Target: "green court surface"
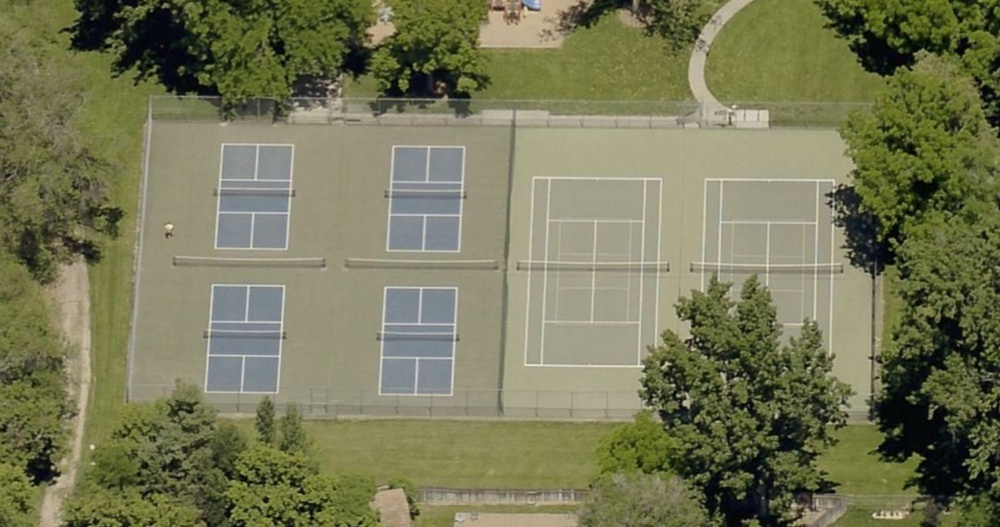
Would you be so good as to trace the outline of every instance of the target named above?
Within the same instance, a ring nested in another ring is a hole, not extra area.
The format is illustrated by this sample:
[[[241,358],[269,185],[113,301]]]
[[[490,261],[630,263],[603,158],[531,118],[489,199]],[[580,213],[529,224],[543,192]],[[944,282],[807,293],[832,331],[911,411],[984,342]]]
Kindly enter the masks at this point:
[[[847,264],[828,204],[829,193],[852,169],[836,131],[560,128],[494,126],[278,125],[153,122],[144,199],[137,305],[129,373],[129,399],[148,400],[168,393],[177,378],[204,387],[207,399],[225,412],[251,412],[262,395],[303,405],[306,416],[454,416],[605,419],[629,417],[639,405],[637,390],[642,357],[665,328],[684,333],[672,307],[680,297],[704,286],[714,273],[738,283],[755,273],[770,287],[786,335],[793,335],[805,319],[817,320],[835,357],[835,374],[855,387],[854,409],[863,417],[870,384],[871,289],[867,275]],[[176,226],[172,238],[164,235],[167,221]]]

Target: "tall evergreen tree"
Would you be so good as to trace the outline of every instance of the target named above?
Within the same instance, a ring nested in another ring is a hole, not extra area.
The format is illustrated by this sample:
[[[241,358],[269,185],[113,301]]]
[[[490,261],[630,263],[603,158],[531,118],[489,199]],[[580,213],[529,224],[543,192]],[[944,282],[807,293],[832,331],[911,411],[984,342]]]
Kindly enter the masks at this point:
[[[258,405],[256,413],[255,426],[258,441],[262,443],[271,445],[275,444],[276,439],[275,418],[275,408],[273,402],[270,397],[265,396]]]

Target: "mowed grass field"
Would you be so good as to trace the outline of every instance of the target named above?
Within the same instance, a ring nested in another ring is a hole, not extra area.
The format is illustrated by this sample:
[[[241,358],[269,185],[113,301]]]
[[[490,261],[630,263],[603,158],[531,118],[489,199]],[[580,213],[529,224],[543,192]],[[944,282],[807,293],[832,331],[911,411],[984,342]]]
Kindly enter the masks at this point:
[[[407,478],[419,487],[434,486],[473,488],[535,489],[540,488],[586,488],[597,474],[596,451],[599,441],[614,425],[609,423],[587,423],[511,421],[413,420],[344,420],[307,422],[307,429],[314,446],[314,455],[322,469],[331,474],[355,473],[371,476],[379,483],[387,483],[396,478]],[[252,433],[253,420],[237,421],[248,433]]]
[[[716,97],[724,101],[805,101],[828,102],[871,102],[885,83],[881,78],[862,69],[845,41],[837,38],[833,31],[825,27],[826,19],[812,0],[755,0],[726,24],[712,45],[707,64],[706,83]]]
[[[674,54],[668,53],[664,41],[658,37],[646,35],[642,29],[625,26],[615,14],[609,14],[591,28],[577,28],[568,35],[560,49],[487,49],[486,54],[490,61],[489,70],[492,81],[488,88],[474,95],[478,99],[529,100],[557,99],[562,100],[687,100],[692,98],[687,83],[688,51]],[[365,76],[347,85],[347,97],[373,97],[377,95],[375,79]]]
[[[318,463],[327,472],[333,474],[353,473],[371,475],[379,484],[405,477],[419,487],[438,486],[465,488],[535,489],[546,488],[587,488],[597,474],[596,455],[602,437],[621,424],[522,421],[440,420],[407,419],[403,420],[359,420],[313,421],[306,423]],[[875,425],[850,425],[835,433],[840,443],[821,457],[819,465],[837,485],[836,493],[854,495],[912,495],[913,491],[906,489],[906,481],[914,475],[915,461],[902,464],[882,462],[874,452],[882,438]],[[234,422],[249,434],[253,435],[253,419],[241,419]]]

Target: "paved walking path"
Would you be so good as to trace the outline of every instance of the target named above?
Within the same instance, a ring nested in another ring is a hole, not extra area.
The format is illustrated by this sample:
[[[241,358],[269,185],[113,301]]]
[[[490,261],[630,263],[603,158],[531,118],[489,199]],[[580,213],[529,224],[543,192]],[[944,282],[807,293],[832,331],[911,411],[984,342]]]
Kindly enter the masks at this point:
[[[723,122],[726,118],[724,114],[720,117],[716,115],[716,110],[725,110],[724,105],[718,101],[709,89],[705,80],[705,67],[713,41],[728,21],[741,10],[754,0],[730,0],[713,15],[707,25],[703,28],[689,61],[688,74],[688,80],[690,89],[695,98],[702,105],[702,118],[709,121],[718,120]]]

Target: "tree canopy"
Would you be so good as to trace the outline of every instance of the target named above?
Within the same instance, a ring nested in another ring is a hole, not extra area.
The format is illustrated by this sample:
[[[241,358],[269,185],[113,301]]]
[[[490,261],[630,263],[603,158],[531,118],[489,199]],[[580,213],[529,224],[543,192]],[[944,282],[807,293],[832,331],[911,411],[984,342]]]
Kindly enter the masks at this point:
[[[897,290],[903,304],[890,346],[882,352],[882,391],[878,406],[879,424],[886,436],[880,450],[890,459],[903,460],[919,455],[917,485],[922,492],[947,499],[975,495],[997,487],[1000,482],[1000,453],[995,449],[1000,432],[1000,323],[995,307],[1000,304],[1000,290],[995,263],[1000,256],[1000,216],[993,203],[971,204],[972,209],[962,220],[930,222],[915,230],[900,248],[897,266],[900,278]]]
[[[59,264],[80,253],[94,258],[99,255],[99,241],[103,235],[116,233],[121,210],[109,205],[107,191],[111,164],[88,147],[76,127],[80,111],[85,103],[74,71],[58,69],[38,55],[36,47],[14,28],[0,22],[0,249],[26,265],[38,281],[49,281],[55,278]]]
[[[634,472],[629,474],[609,474],[599,479],[592,485],[591,490],[578,515],[578,525],[583,527],[710,527],[712,523],[697,494],[686,488],[683,482],[676,476],[664,478],[660,476]]]
[[[644,473],[663,473],[672,472],[671,465],[676,459],[678,448],[675,439],[666,434],[661,423],[648,411],[643,411],[636,414],[633,422],[615,427],[609,434],[602,438],[598,451],[598,466],[600,474],[628,473],[638,471]]]
[[[728,525],[738,525],[745,519],[756,519],[764,525],[790,525],[795,518],[794,497],[797,491],[816,491],[824,480],[815,463],[820,452],[835,442],[830,429],[845,425],[849,387],[831,375],[833,357],[823,348],[822,337],[816,323],[806,320],[799,335],[780,345],[781,330],[769,292],[754,276],[744,283],[738,300],[729,299],[730,286],[713,279],[705,293],[696,291],[679,301],[676,309],[680,319],[690,325],[690,337],[684,340],[670,330],[663,333],[663,343],[645,358],[640,392],[643,402],[658,414],[668,435],[676,441],[678,452],[674,470],[694,487],[704,490],[708,511],[723,517]]]
[[[386,39],[372,57],[370,69],[378,81],[379,89],[387,95],[406,95],[425,96],[447,94],[466,96],[485,87],[489,81],[487,73],[487,58],[479,48],[479,28],[487,13],[487,4],[481,0],[388,0],[392,8],[395,33]]]
[[[144,497],[131,490],[123,493],[102,490],[88,494],[85,498],[76,499],[69,504],[65,516],[64,527],[175,527],[180,526],[205,527],[205,523],[199,518],[199,511],[192,506],[177,502],[169,497],[157,494]]]
[[[371,2],[367,0],[331,0],[320,2],[304,0],[206,0],[112,0],[75,0],[80,16],[73,28],[73,43],[79,49],[112,52],[114,71],[119,74],[135,70],[139,79],[155,78],[170,90],[181,93],[219,94],[229,102],[238,103],[254,97],[285,99],[292,95],[293,84],[303,76],[334,77],[343,69],[347,56],[363,44],[367,28],[374,20]]]
[[[892,246],[901,243],[910,229],[928,220],[929,216],[941,215],[946,219],[960,212],[967,201],[986,198],[995,192],[997,179],[997,139],[984,116],[977,93],[968,77],[961,74],[950,60],[925,54],[912,69],[900,69],[890,79],[887,90],[878,98],[872,113],[854,113],[841,131],[848,145],[848,153],[856,166],[851,175],[855,191],[860,199],[861,212],[872,214],[876,219],[877,242]]]
[[[34,519],[31,515],[33,511],[34,491],[29,481],[21,467],[0,462],[0,524],[9,527],[30,527],[35,524]]]
[[[27,270],[6,256],[0,256],[0,459],[21,468],[36,482],[50,479],[55,473],[55,466],[62,452],[66,435],[63,425],[72,412],[65,387],[64,362],[67,355],[59,334],[51,327],[49,307],[39,286],[33,282]]]
[[[1000,13],[994,0],[911,0],[904,2],[888,2],[884,0],[816,0],[828,19],[831,27],[847,40],[863,66],[869,70],[888,76],[898,68],[913,65],[920,51],[957,57],[966,72],[974,77],[982,95],[991,122],[997,125],[1000,118],[1000,77],[997,73],[1000,59]]]
[[[127,406],[109,441],[101,445],[95,455],[94,479],[108,488],[133,489],[140,497],[167,496],[196,507],[205,523],[214,527],[226,524],[225,486],[235,465],[235,458],[245,447],[245,441],[233,427],[217,425],[216,412],[202,400],[199,390],[192,386],[179,386],[171,397],[148,404]]]
[[[280,525],[288,527],[376,527],[378,522],[376,513],[369,505],[375,490],[373,482],[350,480],[339,483],[314,471],[303,454],[296,452],[283,452],[269,445],[259,445],[241,453],[236,464],[236,473],[226,492],[230,504],[230,520],[235,527],[254,527],[266,525]]]

